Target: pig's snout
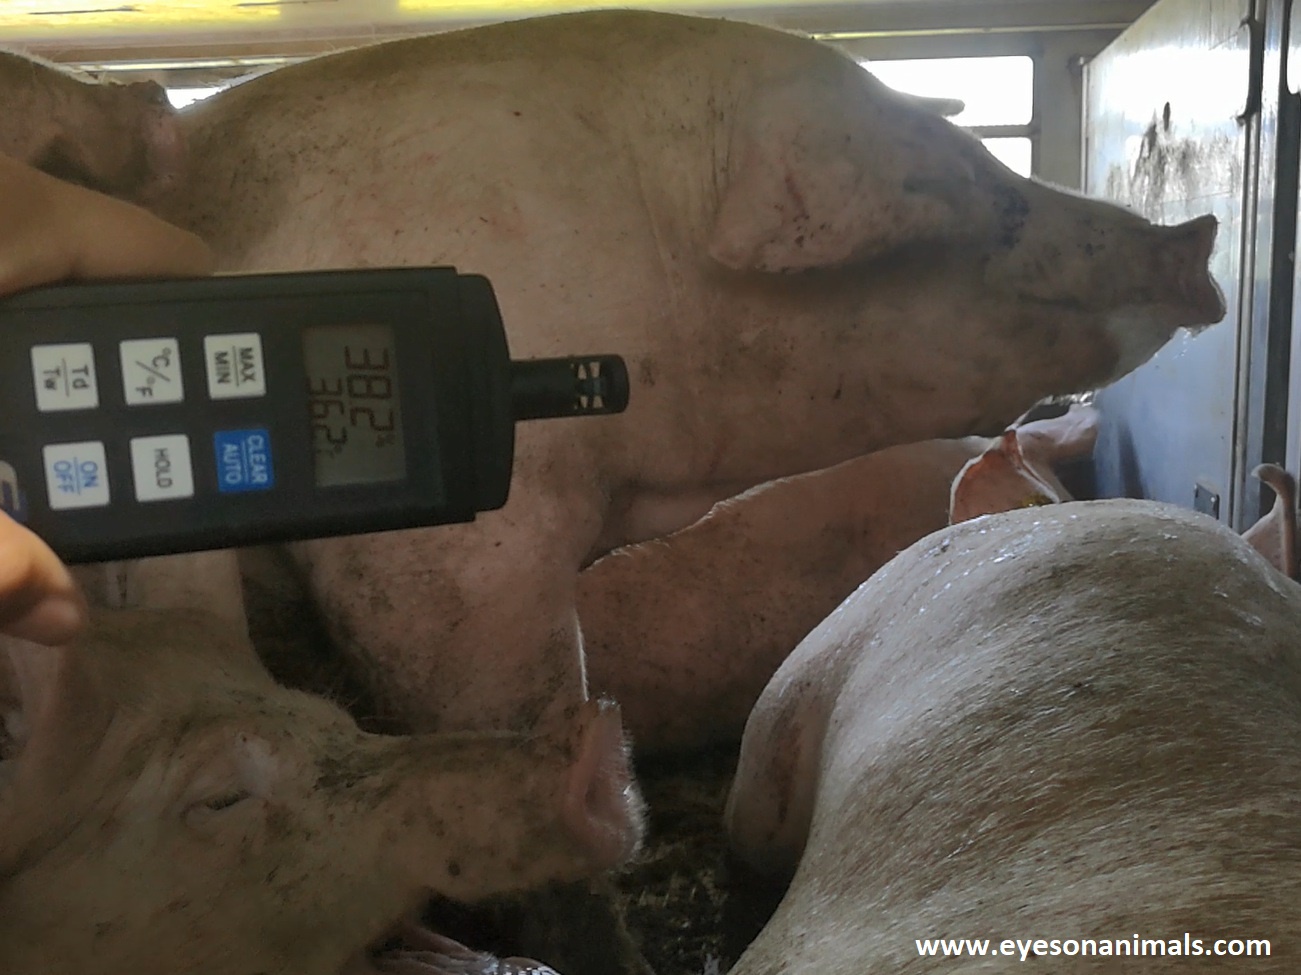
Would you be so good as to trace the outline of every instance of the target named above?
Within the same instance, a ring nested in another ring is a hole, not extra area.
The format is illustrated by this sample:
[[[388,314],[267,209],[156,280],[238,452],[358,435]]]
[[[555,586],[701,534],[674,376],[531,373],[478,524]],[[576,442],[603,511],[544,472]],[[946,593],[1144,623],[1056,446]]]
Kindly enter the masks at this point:
[[[1205,326],[1219,321],[1226,311],[1222,293],[1210,274],[1209,261],[1215,244],[1218,221],[1208,214],[1175,226],[1156,225],[1128,210],[1102,201],[1058,193],[1036,184],[1026,184],[1018,234],[991,247],[984,273],[989,286],[1029,298],[1088,313],[1132,319],[1139,329],[1154,327],[1159,334],[1141,338],[1162,345],[1174,328]]]
[[[1213,215],[1205,215],[1172,227],[1156,227],[1157,232],[1165,238],[1157,248],[1157,278],[1172,283],[1178,301],[1187,308],[1190,326],[1215,324],[1224,317],[1226,310],[1223,292],[1208,270],[1217,234],[1218,222]]]
[[[556,881],[575,881],[621,865],[638,849],[644,830],[642,801],[634,783],[618,708],[611,703],[589,700],[553,717],[530,736],[472,735],[459,739],[469,747],[435,772],[413,796],[430,818],[430,829],[409,838],[418,855],[412,860],[413,878],[426,885],[434,877],[433,888],[448,897],[469,901]],[[449,854],[458,866],[449,874],[441,858]],[[439,839],[433,846],[426,843],[430,835]]]

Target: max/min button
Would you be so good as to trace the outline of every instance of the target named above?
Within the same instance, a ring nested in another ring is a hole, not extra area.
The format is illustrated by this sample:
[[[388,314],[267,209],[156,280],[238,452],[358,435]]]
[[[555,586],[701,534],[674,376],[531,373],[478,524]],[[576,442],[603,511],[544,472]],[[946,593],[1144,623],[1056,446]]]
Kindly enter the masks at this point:
[[[266,372],[261,341],[258,332],[204,336],[204,349],[209,397],[213,399],[227,399],[258,397],[266,395]]]

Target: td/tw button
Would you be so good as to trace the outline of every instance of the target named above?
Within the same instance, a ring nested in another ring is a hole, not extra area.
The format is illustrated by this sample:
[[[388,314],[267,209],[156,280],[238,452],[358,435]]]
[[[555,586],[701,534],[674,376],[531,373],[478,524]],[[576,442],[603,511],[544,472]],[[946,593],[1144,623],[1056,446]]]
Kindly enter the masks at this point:
[[[103,442],[94,441],[46,445],[43,449],[43,456],[50,507],[55,510],[105,506],[110,500]]]
[[[192,497],[194,493],[193,472],[188,441],[184,434],[130,439],[130,447],[136,498],[141,502]]]
[[[35,384],[37,407],[42,412],[96,408],[99,404],[92,346],[88,343],[63,344],[34,346],[30,353]]]

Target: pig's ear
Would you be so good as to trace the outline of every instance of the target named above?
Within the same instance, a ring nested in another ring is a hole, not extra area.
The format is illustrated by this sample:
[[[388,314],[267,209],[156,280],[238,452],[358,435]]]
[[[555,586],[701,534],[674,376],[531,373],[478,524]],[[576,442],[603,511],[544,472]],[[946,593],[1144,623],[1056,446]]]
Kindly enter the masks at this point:
[[[1016,425],[1018,439],[1025,456],[1032,461],[1049,465],[1091,455],[1096,443],[1100,422],[1100,413],[1094,406],[1073,402],[1065,414],[1056,417],[1025,422],[1018,421]]]
[[[1008,430],[980,456],[969,461],[956,476],[951,489],[950,506],[950,524],[955,524],[981,516],[1021,508],[1055,503],[1062,500],[1061,493],[1024,460],[1015,430]]]
[[[56,115],[28,140],[25,162],[57,178],[137,202],[153,199],[177,181],[185,169],[186,153],[181,129],[163,89],[150,81],[125,86],[74,81],[75,85],[88,85],[90,91],[76,95],[77,100],[98,99],[101,109],[98,123],[84,128]],[[119,103],[124,100],[141,102],[144,108],[129,115],[135,126],[133,130],[113,131],[107,121],[121,114]]]
[[[145,104],[148,109],[141,115],[143,129],[139,134],[145,143],[147,177],[134,193],[135,198],[148,202],[180,180],[187,168],[188,154],[181,127],[164,88],[154,81],[132,83],[126,86],[131,96]]]
[[[636,790],[629,762],[628,745],[624,735],[618,706],[610,701],[588,700],[580,706],[570,743],[573,760],[565,783],[563,818],[573,835],[583,842],[593,863],[603,870],[622,864],[635,853],[643,831],[641,799]]]
[[[1299,573],[1296,545],[1297,515],[1295,478],[1288,472],[1275,464],[1262,464],[1253,470],[1253,475],[1273,489],[1276,495],[1274,504],[1270,511],[1243,534],[1243,538],[1279,571],[1295,580]]]
[[[819,77],[815,74],[760,91],[741,108],[728,151],[719,206],[709,242],[709,256],[730,269],[778,272],[837,266],[882,255],[905,244],[968,234],[976,230],[967,212],[974,180],[972,161],[977,146],[941,118],[908,103],[863,71],[860,78],[842,68]]]

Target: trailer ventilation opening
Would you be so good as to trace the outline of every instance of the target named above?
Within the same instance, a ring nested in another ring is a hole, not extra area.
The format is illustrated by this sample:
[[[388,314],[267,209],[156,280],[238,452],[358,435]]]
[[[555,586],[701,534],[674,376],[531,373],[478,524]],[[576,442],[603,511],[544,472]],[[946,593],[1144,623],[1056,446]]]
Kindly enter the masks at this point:
[[[221,90],[221,86],[206,86],[204,87],[185,87],[167,88],[167,95],[173,107],[179,109],[208,97]]]
[[[886,84],[897,90],[925,97],[958,99],[965,103],[964,111],[950,118],[954,123],[968,128],[981,139],[990,152],[1019,174],[1029,176],[1032,171],[1034,61],[1029,56],[996,56],[894,60],[859,60],[861,64]]]

